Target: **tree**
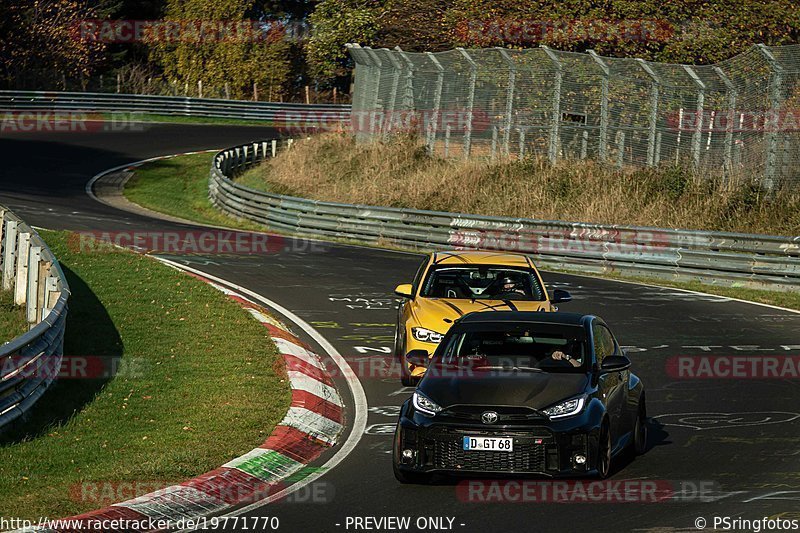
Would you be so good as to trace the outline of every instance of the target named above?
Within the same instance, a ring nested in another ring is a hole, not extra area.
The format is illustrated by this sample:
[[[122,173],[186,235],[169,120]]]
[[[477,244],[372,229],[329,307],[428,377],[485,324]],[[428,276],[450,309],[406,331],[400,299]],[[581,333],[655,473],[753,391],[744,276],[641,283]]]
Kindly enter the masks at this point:
[[[151,58],[162,67],[165,78],[181,86],[187,84],[194,89],[201,81],[204,88],[214,88],[218,92],[227,85],[231,98],[247,98],[253,96],[255,86],[259,97],[276,99],[285,93],[290,73],[290,45],[284,38],[284,29],[278,21],[251,20],[254,10],[254,0],[167,0],[165,24],[145,33],[151,52]]]
[[[81,39],[75,32],[79,21],[96,17],[96,12],[82,2],[75,0],[6,0],[0,8],[0,55],[7,84],[23,87],[27,84],[39,88],[56,88],[63,79],[88,76],[103,65],[106,47],[103,43]]]

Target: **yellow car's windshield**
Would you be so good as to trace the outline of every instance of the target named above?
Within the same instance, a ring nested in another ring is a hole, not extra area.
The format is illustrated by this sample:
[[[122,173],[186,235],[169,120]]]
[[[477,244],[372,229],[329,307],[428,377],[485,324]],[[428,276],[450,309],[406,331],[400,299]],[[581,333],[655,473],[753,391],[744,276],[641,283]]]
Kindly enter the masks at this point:
[[[544,300],[544,291],[536,275],[531,270],[505,267],[494,267],[475,265],[465,265],[461,266],[443,266],[431,268],[420,292],[420,296],[433,298],[499,300],[525,300],[540,301]]]

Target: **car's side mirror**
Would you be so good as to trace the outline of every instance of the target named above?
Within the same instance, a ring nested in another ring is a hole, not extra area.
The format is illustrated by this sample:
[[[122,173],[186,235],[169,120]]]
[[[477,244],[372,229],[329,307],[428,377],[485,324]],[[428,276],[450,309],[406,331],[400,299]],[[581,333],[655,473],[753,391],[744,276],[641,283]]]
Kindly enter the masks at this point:
[[[572,300],[571,294],[567,291],[562,289],[554,289],[551,299],[551,303],[563,303],[568,302]]]
[[[412,298],[412,284],[401,284],[396,287],[394,291],[396,295],[406,298]]]
[[[429,359],[429,354],[426,350],[420,349],[415,349],[417,350],[412,350],[406,354],[406,360],[410,363],[416,366],[427,366]]]
[[[622,371],[627,369],[631,366],[631,362],[625,355],[609,355],[604,358],[600,368],[600,373],[605,373]]]

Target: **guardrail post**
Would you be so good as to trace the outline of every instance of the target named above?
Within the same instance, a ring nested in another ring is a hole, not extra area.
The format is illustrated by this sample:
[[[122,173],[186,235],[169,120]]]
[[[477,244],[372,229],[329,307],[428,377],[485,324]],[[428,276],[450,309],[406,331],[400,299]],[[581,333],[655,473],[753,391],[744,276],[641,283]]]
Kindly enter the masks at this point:
[[[555,72],[553,94],[551,124],[549,138],[548,156],[551,164],[555,163],[558,157],[561,114],[560,109],[561,92],[563,73],[563,68],[561,63],[557,56],[549,47],[542,45],[541,47],[547,55],[555,67]]]
[[[700,79],[692,68],[683,64],[683,68],[691,78],[698,90],[697,92],[696,113],[695,127],[692,138],[692,148],[693,164],[695,169],[699,169],[700,165],[700,156],[702,140],[702,130],[704,119],[704,97],[706,86]]]
[[[54,276],[50,275],[46,277],[45,286],[45,301],[42,319],[45,319],[49,314],[60,296],[60,291],[58,291],[58,279]]]
[[[723,169],[726,174],[732,173],[732,156],[733,134],[735,119],[735,114],[737,102],[737,92],[732,82],[720,67],[714,66],[713,69],[726,87],[726,91],[728,100],[728,108],[726,124],[726,131],[724,144]]]
[[[508,65],[509,69],[509,75],[506,99],[506,107],[504,131],[503,149],[504,155],[509,156],[510,140],[513,116],[513,106],[514,94],[517,70],[516,65],[514,61],[504,48],[496,48]]]
[[[45,317],[45,311],[44,313],[47,291],[46,280],[51,267],[52,263],[48,261],[39,261],[38,283],[36,296],[37,304],[36,308],[37,312],[36,323],[40,322]]]
[[[434,99],[434,106],[431,119],[428,125],[428,153],[433,155],[434,151],[440,110],[444,79],[444,69],[441,64],[431,52],[426,52],[427,56],[434,65],[438,71],[436,87]]]
[[[651,79],[651,94],[650,109],[648,129],[649,130],[648,137],[647,162],[647,166],[654,166],[657,123],[658,113],[658,103],[659,99],[661,82],[659,78],[646,61],[637,57],[636,60],[639,65]]]
[[[496,158],[497,145],[498,135],[498,130],[496,125],[492,127],[491,155],[491,159],[493,162]]]
[[[784,70],[767,47],[763,44],[757,44],[757,48],[767,61],[770,66],[771,70],[769,94],[770,102],[770,120],[763,123],[767,130],[766,134],[768,147],[765,172],[765,178],[764,185],[766,189],[771,190],[775,187],[775,177],[777,164],[778,136],[777,132],[778,122],[778,115],[781,103],[781,90]]]
[[[3,265],[3,290],[10,290],[13,284],[16,250],[17,230],[18,222],[13,220],[8,220],[5,224],[5,235]]]
[[[26,314],[27,322],[32,325],[37,322],[37,310],[39,287],[39,263],[41,259],[42,246],[34,246],[30,248],[29,254],[27,288],[26,305]]]
[[[602,73],[601,88],[600,115],[600,125],[598,145],[598,155],[601,162],[605,162],[607,158],[608,138],[608,105],[609,85],[610,69],[600,56],[593,50],[588,50],[588,53],[600,68]]]
[[[522,127],[518,127],[518,139],[519,145],[518,152],[520,161],[525,157],[525,147],[526,129]]]
[[[467,101],[467,115],[465,124],[464,139],[464,158],[468,158],[471,150],[471,141],[473,125],[474,97],[477,78],[477,64],[463,48],[456,48],[470,65],[470,77]]]
[[[26,294],[26,286],[28,263],[28,259],[30,244],[31,234],[27,232],[21,232],[18,237],[16,278],[14,290],[14,299],[15,305],[21,305],[25,304]]]
[[[276,156],[277,146],[277,140],[273,139],[271,142],[271,156],[274,158]]]

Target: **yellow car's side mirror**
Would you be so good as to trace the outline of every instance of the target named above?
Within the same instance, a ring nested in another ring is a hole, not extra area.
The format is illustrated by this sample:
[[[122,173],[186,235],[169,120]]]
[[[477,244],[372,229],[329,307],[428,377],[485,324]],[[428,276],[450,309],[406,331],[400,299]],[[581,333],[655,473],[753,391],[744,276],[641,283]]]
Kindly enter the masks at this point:
[[[412,284],[401,284],[396,287],[394,291],[396,295],[407,298],[412,298]]]

